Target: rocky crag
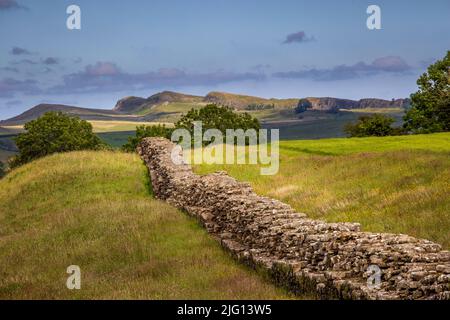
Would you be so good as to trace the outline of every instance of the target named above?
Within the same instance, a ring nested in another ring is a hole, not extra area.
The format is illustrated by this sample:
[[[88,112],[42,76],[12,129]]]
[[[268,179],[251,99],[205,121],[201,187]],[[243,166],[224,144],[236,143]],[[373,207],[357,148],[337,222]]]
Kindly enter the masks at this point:
[[[450,299],[450,251],[441,251],[441,246],[430,241],[399,234],[361,232],[358,223],[331,223],[310,219],[304,214],[296,212],[288,204],[255,194],[249,184],[236,181],[223,172],[200,176],[193,173],[188,164],[174,164],[171,155],[175,145],[165,138],[145,138],[138,148],[138,152],[148,167],[154,193],[159,199],[163,199],[197,218],[214,237],[240,261],[270,274],[274,281],[297,293],[310,292],[323,299]],[[181,154],[174,151],[174,157],[181,162]],[[380,282],[371,281],[380,274]]]

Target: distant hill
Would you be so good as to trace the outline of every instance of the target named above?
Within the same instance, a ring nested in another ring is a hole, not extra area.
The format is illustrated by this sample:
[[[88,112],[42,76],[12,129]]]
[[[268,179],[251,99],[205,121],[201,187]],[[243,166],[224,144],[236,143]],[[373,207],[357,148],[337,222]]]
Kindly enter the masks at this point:
[[[155,105],[166,103],[180,102],[185,103],[191,103],[202,102],[205,97],[184,94],[175,92],[168,91],[164,91],[153,95],[147,98],[135,97],[126,97],[118,101],[116,105],[113,110],[120,113],[131,114],[142,112],[143,110],[148,109]]]
[[[24,112],[19,115],[6,120],[0,121],[0,125],[20,125],[24,123],[37,118],[47,112],[54,111],[62,112],[79,117],[86,120],[130,120],[130,116],[122,115],[117,112],[113,110],[101,109],[96,109],[84,108],[72,106],[56,104],[40,104]]]
[[[276,98],[267,99],[258,97],[243,95],[234,94],[221,92],[209,92],[204,98],[205,102],[228,106],[238,110],[242,110],[247,108],[253,105],[268,106],[272,105],[275,109],[286,108],[295,108],[297,105],[299,100],[298,98],[286,99],[274,99]]]
[[[311,110],[326,111],[337,111],[340,109],[362,109],[393,108],[406,108],[409,104],[409,99],[401,99],[385,100],[381,99],[369,98],[358,100],[343,99],[328,97],[317,98],[315,97],[309,97],[304,99],[307,100],[312,104]]]
[[[113,110],[120,113],[131,113],[136,112],[140,110],[142,105],[144,105],[147,101],[145,98],[130,96],[119,100],[116,104]]]
[[[271,112],[284,114],[287,110],[293,110],[298,104],[301,98],[280,99],[272,98],[268,99],[259,97],[220,92],[210,92],[204,97],[168,91],[164,91],[146,98],[131,96],[120,99],[112,110],[84,108],[58,104],[40,104],[12,118],[0,122],[0,126],[20,125],[36,118],[49,111],[60,111],[86,120],[143,121],[158,121],[173,122],[182,114],[193,108],[198,108],[208,103],[212,103],[230,107],[236,110],[253,111],[258,111],[270,109]],[[332,112],[342,109],[403,108],[409,104],[409,99],[386,100],[378,99],[369,99],[353,100],[328,97],[306,97],[311,104],[310,110]]]

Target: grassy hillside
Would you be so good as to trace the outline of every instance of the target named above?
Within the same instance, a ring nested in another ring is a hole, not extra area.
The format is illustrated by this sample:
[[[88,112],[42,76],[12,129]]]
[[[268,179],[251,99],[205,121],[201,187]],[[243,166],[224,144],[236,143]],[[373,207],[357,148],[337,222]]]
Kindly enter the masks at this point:
[[[217,242],[211,239],[197,222],[165,203],[153,199],[149,193],[147,171],[137,155],[108,152],[76,152],[51,156],[31,163],[17,169],[0,181],[0,299],[33,298],[55,299],[90,298],[211,299],[268,299],[289,297],[281,290],[275,288],[254,272],[237,264],[222,250]],[[65,285],[67,277],[66,268],[73,263],[81,268],[81,290],[68,290]]]
[[[142,109],[139,113],[139,115],[146,119],[150,120],[154,119],[161,122],[176,122],[182,115],[187,113],[190,109],[198,109],[206,105],[206,103],[200,102],[169,102],[156,105],[152,105],[151,107]]]
[[[240,165],[203,165],[195,167],[198,173],[205,173],[224,169],[237,179],[251,182],[256,192],[281,200],[292,205],[295,209],[312,217],[332,221],[349,221],[361,223],[363,229],[369,231],[403,233],[435,241],[450,249],[450,133],[437,134],[376,138],[333,139],[315,140],[281,141],[280,146],[281,161],[279,173],[273,176],[260,176],[258,166]]]
[[[151,122],[145,122],[123,121],[99,121],[93,120],[89,121],[93,127],[93,131],[96,133],[122,132],[125,131],[135,131],[137,126],[144,125],[148,126],[153,125],[164,124],[168,126],[173,126],[173,123]]]
[[[99,109],[84,108],[72,106],[55,104],[40,104],[12,118],[6,120],[0,121],[0,126],[9,126],[22,125],[27,122],[35,119],[43,115],[44,113],[52,111],[62,112],[88,120],[121,120],[125,121],[129,120],[133,121],[136,116],[132,115],[119,114],[113,110]]]
[[[214,103],[231,107],[238,109],[245,109],[249,105],[253,104],[264,105],[274,105],[275,108],[295,108],[297,105],[299,100],[298,98],[286,99],[276,99],[274,98],[268,99],[252,96],[244,95],[222,92],[210,92],[205,96],[204,101],[210,103]]]

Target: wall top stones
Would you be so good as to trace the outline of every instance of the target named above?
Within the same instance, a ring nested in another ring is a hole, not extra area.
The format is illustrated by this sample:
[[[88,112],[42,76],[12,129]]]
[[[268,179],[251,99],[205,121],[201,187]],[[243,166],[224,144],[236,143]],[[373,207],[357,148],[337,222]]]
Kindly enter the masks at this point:
[[[278,284],[287,287],[295,293],[312,293],[320,298],[363,299],[450,299],[450,252],[442,250],[441,246],[433,242],[401,234],[394,234],[362,232],[357,223],[330,223],[311,219],[280,201],[257,195],[248,183],[238,182],[223,171],[203,176],[195,175],[188,164],[175,165],[170,156],[175,145],[165,138],[145,138],[136,149],[148,167],[155,196],[166,201],[198,218],[208,231],[241,262],[267,271]]]

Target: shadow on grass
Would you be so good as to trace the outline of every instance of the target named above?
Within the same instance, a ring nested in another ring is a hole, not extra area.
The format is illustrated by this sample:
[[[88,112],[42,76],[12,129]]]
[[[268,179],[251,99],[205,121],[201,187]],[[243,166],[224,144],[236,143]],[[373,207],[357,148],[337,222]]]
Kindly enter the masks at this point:
[[[314,150],[305,148],[301,148],[289,146],[280,146],[280,149],[288,150],[298,152],[309,154],[317,155],[330,156],[335,156],[336,154],[331,152],[327,152],[318,150]]]

